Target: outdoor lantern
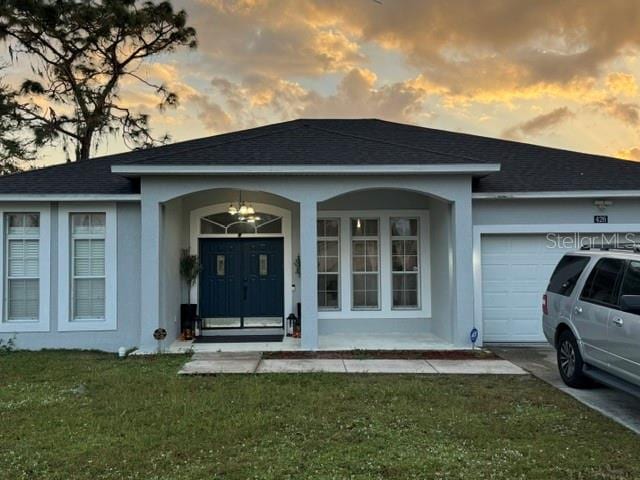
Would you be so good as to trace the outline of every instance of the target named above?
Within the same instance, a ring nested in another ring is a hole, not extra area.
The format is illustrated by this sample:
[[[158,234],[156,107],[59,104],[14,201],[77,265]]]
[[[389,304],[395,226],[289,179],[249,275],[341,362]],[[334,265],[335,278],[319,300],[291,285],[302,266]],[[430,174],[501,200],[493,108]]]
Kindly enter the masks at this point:
[[[294,327],[297,321],[297,318],[295,314],[291,313],[287,318],[287,336],[292,336],[294,331]]]

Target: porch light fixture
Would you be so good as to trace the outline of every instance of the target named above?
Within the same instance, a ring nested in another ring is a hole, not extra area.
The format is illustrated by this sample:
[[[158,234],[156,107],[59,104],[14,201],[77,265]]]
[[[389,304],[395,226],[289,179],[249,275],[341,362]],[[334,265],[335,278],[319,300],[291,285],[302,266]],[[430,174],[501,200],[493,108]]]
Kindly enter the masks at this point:
[[[233,216],[237,215],[238,221],[245,221],[249,223],[254,223],[262,218],[255,215],[255,209],[251,205],[247,205],[242,199],[242,192],[240,192],[238,204],[231,203],[228,208],[228,213]]]

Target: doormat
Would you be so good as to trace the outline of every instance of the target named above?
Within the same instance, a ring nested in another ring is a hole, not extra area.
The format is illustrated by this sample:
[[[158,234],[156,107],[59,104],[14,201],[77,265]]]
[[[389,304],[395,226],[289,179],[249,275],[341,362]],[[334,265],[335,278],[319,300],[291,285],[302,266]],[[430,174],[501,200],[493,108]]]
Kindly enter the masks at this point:
[[[274,335],[215,335],[199,336],[194,339],[194,343],[245,343],[268,342],[283,342],[284,334],[276,334]]]

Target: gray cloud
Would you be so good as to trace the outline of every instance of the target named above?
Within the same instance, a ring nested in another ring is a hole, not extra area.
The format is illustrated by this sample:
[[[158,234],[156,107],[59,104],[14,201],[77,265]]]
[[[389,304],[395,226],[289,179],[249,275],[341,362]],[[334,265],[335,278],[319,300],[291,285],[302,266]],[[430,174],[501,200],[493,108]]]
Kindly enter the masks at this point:
[[[530,136],[539,134],[561,123],[574,116],[574,113],[565,106],[557,108],[547,113],[539,115],[519,124],[513,126],[507,129],[502,133],[503,137],[515,140]]]

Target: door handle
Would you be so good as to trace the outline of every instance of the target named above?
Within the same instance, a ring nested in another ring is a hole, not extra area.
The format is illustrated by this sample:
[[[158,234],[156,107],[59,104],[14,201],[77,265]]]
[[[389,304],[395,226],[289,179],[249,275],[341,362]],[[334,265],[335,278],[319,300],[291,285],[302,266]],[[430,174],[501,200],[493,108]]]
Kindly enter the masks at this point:
[[[576,306],[575,305],[574,310],[576,314],[581,314],[583,310],[582,307],[578,306]]]
[[[621,327],[624,325],[624,322],[622,318],[617,317],[612,320],[612,321],[616,326]]]
[[[243,300],[247,301],[247,295],[248,289],[247,285],[244,285],[243,288]]]

